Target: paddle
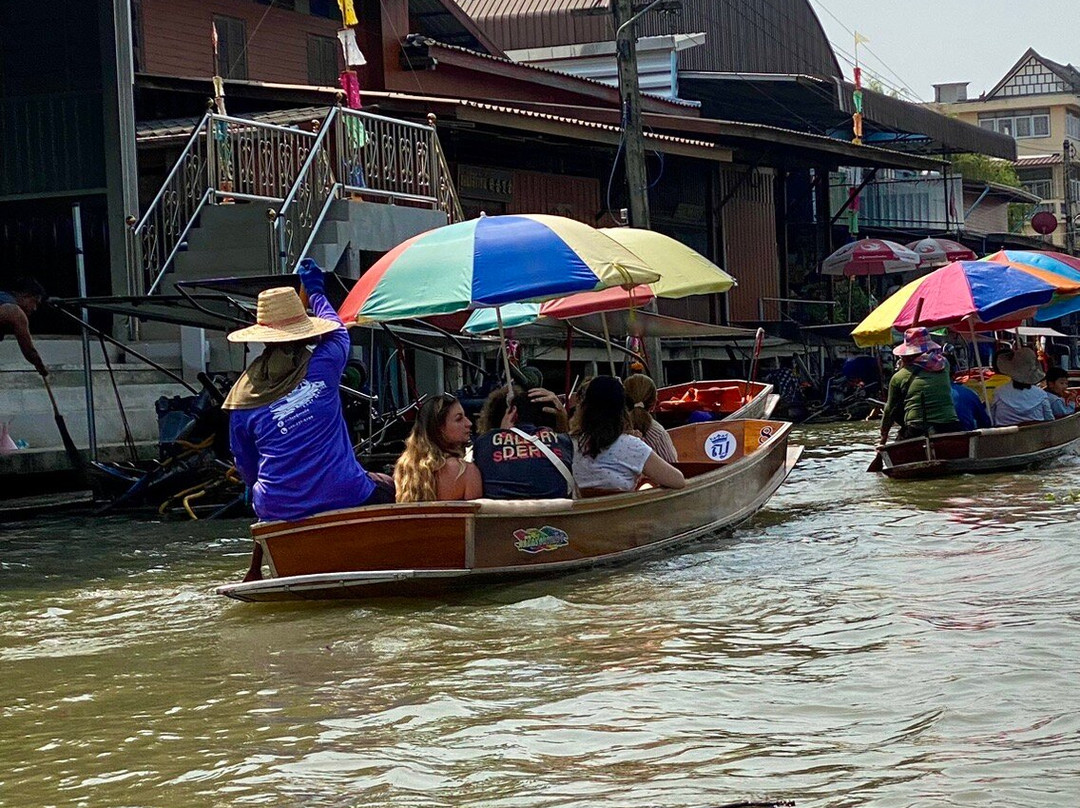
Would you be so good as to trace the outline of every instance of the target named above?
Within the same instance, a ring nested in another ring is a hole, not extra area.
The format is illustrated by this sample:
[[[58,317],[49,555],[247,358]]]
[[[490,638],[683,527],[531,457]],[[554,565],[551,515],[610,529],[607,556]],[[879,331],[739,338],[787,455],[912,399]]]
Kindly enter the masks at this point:
[[[43,376],[42,380],[51,402],[54,413],[54,418],[60,434],[65,451],[72,466],[77,470],[81,470],[83,466],[82,458],[71,436],[64,419],[58,408],[57,402],[47,378]]]
[[[753,397],[751,390],[751,385],[756,379],[758,363],[762,349],[765,336],[765,330],[759,327],[756,332],[752,356],[745,394],[744,401],[749,402]]]

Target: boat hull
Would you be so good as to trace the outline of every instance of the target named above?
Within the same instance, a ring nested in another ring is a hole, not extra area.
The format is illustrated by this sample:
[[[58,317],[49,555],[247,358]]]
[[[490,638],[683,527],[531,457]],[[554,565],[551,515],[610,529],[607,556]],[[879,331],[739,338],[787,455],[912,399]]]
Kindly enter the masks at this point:
[[[683,490],[648,490],[581,500],[478,501],[379,506],[338,511],[294,523],[272,523],[253,527],[253,538],[262,545],[273,578],[222,586],[217,592],[240,600],[261,601],[413,595],[490,582],[563,574],[597,565],[622,563],[742,522],[762,507],[790,473],[802,450],[787,445],[789,423],[747,420],[730,430],[749,451],[729,463],[713,462],[714,468],[701,469],[709,460],[699,457],[686,463],[687,472],[698,472]],[[692,425],[672,431],[682,458],[691,444],[700,444],[716,431],[717,423]],[[765,436],[757,446],[754,433]]]
[[[891,477],[899,479],[922,479],[968,473],[986,473],[1022,469],[1080,450],[1080,413],[1053,421],[982,429],[960,433],[949,433],[895,442],[878,448],[879,457],[873,468]]]

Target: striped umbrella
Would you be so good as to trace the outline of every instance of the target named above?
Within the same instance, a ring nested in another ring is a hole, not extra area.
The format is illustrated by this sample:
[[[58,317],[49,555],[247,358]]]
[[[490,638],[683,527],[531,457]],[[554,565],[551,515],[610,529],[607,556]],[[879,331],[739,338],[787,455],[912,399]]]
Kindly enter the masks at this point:
[[[969,329],[1002,328],[1012,327],[1033,314],[1036,308],[1049,302],[1058,289],[1054,284],[1027,271],[987,261],[953,262],[906,285],[887,299],[866,317],[852,332],[855,342],[862,347],[888,344],[893,341],[893,331],[901,332],[914,325],[932,327],[966,325]],[[1080,283],[1073,288],[1080,292]]]
[[[1063,253],[1048,251],[1003,250],[986,257],[982,260],[999,263],[1030,272],[1056,285],[1059,289],[1054,299],[1035,313],[1034,319],[1041,322],[1056,319],[1080,311],[1080,295],[1070,291],[1070,287],[1080,282],[1080,259]]]
[[[409,239],[382,256],[356,283],[338,313],[346,324],[414,318],[526,301],[542,301],[579,292],[651,282],[660,278],[641,259],[596,229],[575,220],[549,215],[519,215],[487,216],[434,229]]]

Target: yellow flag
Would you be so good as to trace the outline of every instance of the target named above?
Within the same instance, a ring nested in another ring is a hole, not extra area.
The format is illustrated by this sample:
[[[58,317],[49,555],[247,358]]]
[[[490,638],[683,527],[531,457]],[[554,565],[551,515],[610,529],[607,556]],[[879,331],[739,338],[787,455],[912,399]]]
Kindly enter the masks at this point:
[[[358,25],[358,19],[355,12],[353,0],[338,0],[338,4],[342,15],[343,23],[347,26]]]
[[[854,39],[856,45],[868,43],[870,40],[866,37],[856,31],[854,34]]]

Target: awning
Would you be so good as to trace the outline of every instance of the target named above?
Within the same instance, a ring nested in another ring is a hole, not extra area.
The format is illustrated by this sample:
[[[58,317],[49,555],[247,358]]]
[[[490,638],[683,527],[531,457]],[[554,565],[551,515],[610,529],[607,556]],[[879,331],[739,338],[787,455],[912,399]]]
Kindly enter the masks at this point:
[[[594,335],[602,334],[604,329],[603,317],[606,317],[608,329],[612,336],[620,338],[627,335],[643,337],[684,338],[754,339],[756,330],[696,322],[640,310],[608,312],[604,315],[596,314],[562,320],[543,318],[532,324],[512,329],[515,337],[551,340],[565,338],[566,323]]]

